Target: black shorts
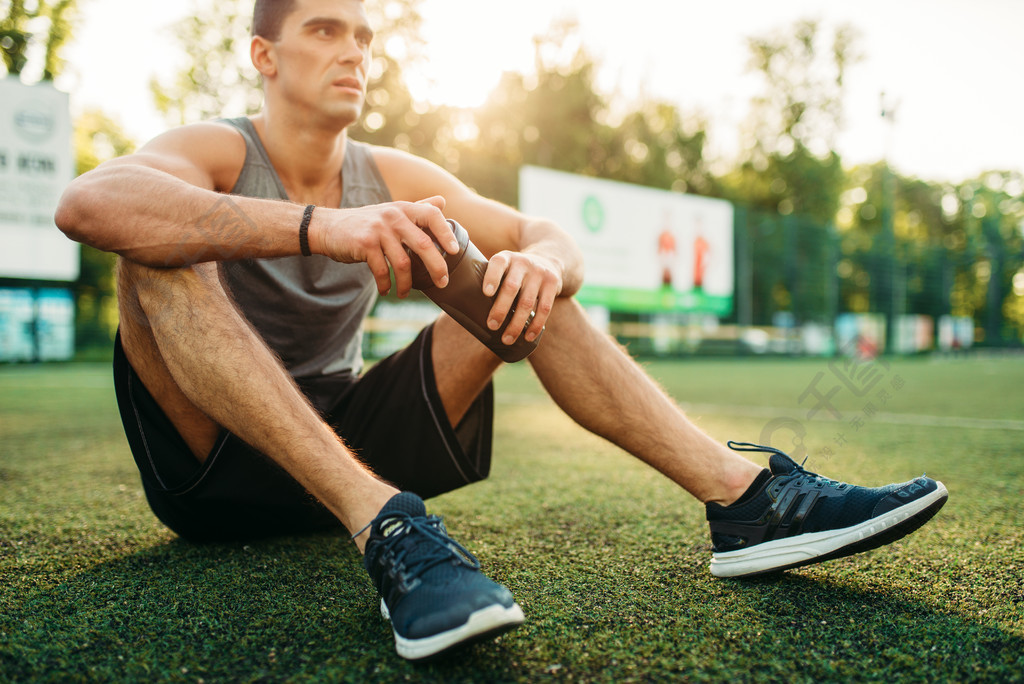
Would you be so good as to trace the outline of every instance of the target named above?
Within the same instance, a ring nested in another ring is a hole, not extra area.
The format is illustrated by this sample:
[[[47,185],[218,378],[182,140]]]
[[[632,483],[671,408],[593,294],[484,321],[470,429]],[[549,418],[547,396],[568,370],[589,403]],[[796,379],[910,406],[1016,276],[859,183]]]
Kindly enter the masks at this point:
[[[341,527],[336,518],[279,466],[230,432],[222,431],[204,464],[200,464],[126,360],[119,334],[115,341],[114,374],[117,401],[130,448],[137,463],[148,502],[159,519],[180,536],[197,541],[237,540]],[[330,425],[374,472],[400,489],[431,497],[486,478],[490,469],[493,405],[493,389],[489,383],[455,430],[449,425],[435,383],[431,358],[432,325],[408,347],[374,365],[363,376],[338,375],[297,382]]]

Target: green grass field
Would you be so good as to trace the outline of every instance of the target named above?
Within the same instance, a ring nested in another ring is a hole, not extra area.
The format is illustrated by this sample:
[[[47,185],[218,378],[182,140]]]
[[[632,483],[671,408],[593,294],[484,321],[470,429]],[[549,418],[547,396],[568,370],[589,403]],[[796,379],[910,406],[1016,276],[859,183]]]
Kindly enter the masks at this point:
[[[719,439],[759,440],[768,426],[782,425],[774,443],[789,446],[794,429],[806,432],[801,443],[811,469],[844,480],[875,485],[927,473],[945,482],[952,498],[935,519],[919,532],[887,548],[758,580],[716,580],[708,574],[709,540],[702,507],[644,465],[584,432],[553,408],[525,366],[502,369],[498,379],[495,460],[490,480],[433,500],[431,510],[445,516],[451,532],[481,558],[487,572],[510,587],[527,614],[527,624],[499,640],[434,663],[416,666],[399,660],[355,548],[341,534],[275,539],[249,544],[196,546],[179,541],[150,515],[122,433],[106,366],[0,367],[0,680],[7,681],[653,681],[675,680],[752,681],[1021,681],[1024,676],[1024,459],[1024,360],[1018,358],[894,361],[830,396],[837,419],[824,407],[810,420],[807,411],[839,383],[843,371],[824,360],[700,360],[648,363],[649,369],[704,429]]]

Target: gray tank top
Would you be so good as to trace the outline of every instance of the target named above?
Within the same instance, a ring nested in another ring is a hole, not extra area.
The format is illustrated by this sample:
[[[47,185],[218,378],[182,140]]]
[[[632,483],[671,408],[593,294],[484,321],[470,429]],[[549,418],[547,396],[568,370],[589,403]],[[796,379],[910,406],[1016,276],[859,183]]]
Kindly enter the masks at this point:
[[[376,300],[377,292],[374,278],[367,264],[341,264],[321,255],[250,259],[226,262],[224,270],[228,285],[240,309],[271,348],[280,356],[289,372],[297,379],[341,373],[359,374],[363,363],[361,351],[362,323]],[[288,200],[287,193],[262,144],[251,121],[246,117],[222,120],[239,129],[246,142],[246,159],[232,193],[252,197]],[[392,201],[391,197],[367,145],[347,140],[342,170],[342,209]]]

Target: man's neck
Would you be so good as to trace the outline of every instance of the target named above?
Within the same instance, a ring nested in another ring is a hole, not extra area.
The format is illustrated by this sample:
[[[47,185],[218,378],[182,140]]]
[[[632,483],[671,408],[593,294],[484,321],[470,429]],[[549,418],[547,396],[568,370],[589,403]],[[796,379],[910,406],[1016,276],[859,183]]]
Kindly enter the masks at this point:
[[[341,189],[341,173],[347,138],[346,130],[318,128],[293,120],[286,115],[276,115],[266,109],[253,118],[254,125],[274,167],[291,199],[296,202],[337,206],[340,201]]]

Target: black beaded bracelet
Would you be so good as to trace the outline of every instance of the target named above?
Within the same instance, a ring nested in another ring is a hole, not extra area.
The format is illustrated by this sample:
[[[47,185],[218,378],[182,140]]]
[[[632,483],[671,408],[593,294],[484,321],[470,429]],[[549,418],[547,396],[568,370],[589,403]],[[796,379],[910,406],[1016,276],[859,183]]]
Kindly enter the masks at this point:
[[[308,235],[309,226],[315,205],[307,205],[305,208],[299,230],[299,241],[301,254],[304,256],[311,256],[312,254],[309,246]]]

